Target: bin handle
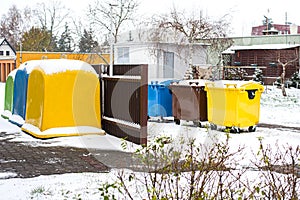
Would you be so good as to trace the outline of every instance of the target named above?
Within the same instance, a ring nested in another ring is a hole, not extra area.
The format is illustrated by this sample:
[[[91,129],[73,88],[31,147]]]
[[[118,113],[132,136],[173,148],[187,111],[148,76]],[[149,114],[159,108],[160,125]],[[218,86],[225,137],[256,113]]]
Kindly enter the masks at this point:
[[[228,84],[225,84],[226,88],[230,88],[228,87],[233,86],[235,89],[237,86],[237,84],[230,83],[226,83]]]
[[[259,92],[262,92],[260,93],[264,92],[264,88],[262,86],[260,89],[259,87]]]
[[[250,82],[243,84],[242,87],[246,87],[248,85],[254,84],[252,83],[254,82]]]
[[[243,88],[243,91],[246,90],[246,86],[249,85],[254,84],[250,82],[250,83],[243,84],[241,88]],[[256,89],[260,92],[262,93],[264,91],[264,87],[260,85],[262,87],[254,88]]]
[[[258,89],[259,91],[263,92],[264,90],[263,86],[260,84],[254,83],[260,86]],[[246,83],[241,86],[244,87],[245,87],[249,85],[253,84],[253,82],[248,82],[250,83]]]
[[[207,88],[209,85],[213,87],[215,86],[215,83],[211,82],[206,82],[205,85]]]

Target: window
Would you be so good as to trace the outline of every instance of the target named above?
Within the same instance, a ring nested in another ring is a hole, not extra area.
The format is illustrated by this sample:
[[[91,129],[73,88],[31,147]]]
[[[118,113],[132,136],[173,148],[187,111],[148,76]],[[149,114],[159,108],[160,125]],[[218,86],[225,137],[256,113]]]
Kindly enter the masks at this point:
[[[164,52],[163,58],[164,56],[163,70],[163,74],[164,78],[173,78],[174,76],[174,53],[172,52]]]
[[[6,56],[9,56],[10,55],[10,51],[6,51]]]
[[[2,51],[0,51],[0,56],[3,56],[4,54],[4,52]]]
[[[117,48],[117,62],[120,63],[129,63],[129,47],[121,47]]]

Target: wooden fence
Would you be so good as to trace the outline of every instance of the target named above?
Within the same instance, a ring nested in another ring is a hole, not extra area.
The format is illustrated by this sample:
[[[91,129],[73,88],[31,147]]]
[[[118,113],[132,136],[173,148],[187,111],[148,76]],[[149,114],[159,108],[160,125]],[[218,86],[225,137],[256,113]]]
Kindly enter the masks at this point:
[[[137,144],[147,144],[147,117],[148,85],[147,87],[148,79],[148,65],[114,65],[113,72],[114,76],[101,76],[102,86],[101,90],[102,98],[102,128],[108,133],[117,137],[124,138],[127,140]]]
[[[8,60],[3,60],[5,61],[1,61],[0,64],[0,82],[6,82],[7,76],[8,78],[9,73],[15,69],[15,65],[14,61]]]

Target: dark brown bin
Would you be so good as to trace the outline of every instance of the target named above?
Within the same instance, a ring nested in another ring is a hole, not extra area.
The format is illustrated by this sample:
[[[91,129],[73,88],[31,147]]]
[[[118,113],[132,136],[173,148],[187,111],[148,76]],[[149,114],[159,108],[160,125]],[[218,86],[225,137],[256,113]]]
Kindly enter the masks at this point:
[[[173,84],[169,86],[170,91],[171,89],[172,95],[172,109],[175,123],[180,125],[180,120],[182,120],[193,121],[195,125],[201,126],[200,120],[201,121],[207,121],[207,98],[205,88],[205,86],[199,85],[195,83],[191,83],[186,85],[177,84]]]

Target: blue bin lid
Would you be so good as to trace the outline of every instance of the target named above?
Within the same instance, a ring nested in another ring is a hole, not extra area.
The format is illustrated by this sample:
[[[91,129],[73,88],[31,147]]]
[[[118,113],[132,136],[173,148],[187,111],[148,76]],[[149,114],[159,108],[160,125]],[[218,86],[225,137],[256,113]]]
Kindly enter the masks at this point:
[[[179,82],[179,80],[167,80],[159,83],[162,85],[167,86],[168,86],[172,83],[177,82]]]

